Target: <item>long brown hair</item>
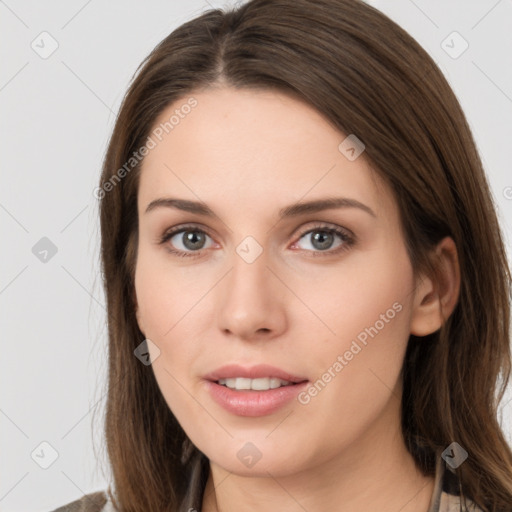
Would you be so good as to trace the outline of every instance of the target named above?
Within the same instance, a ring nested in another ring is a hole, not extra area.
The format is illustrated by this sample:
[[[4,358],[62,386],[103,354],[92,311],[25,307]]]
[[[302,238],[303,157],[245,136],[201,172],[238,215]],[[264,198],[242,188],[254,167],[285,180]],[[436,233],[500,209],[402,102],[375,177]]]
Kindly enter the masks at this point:
[[[453,237],[458,251],[461,277],[460,295],[455,309],[439,330],[425,338],[410,337],[403,367],[402,431],[408,449],[425,475],[433,475],[436,456],[455,440],[470,454],[457,471],[463,492],[485,511],[508,511],[512,502],[512,453],[499,424],[499,406],[510,377],[511,357],[509,333],[511,276],[490,189],[468,124],[455,96],[436,64],[414,39],[382,13],[359,0],[253,0],[230,11],[210,10],[176,29],[158,45],[141,64],[125,96],[107,149],[99,188],[101,231],[101,254],[108,311],[109,369],[105,429],[106,443],[113,476],[115,503],[120,511],[177,511],[201,502],[195,484],[204,485],[209,461],[190,442],[163,398],[152,371],[134,356],[134,350],[144,339],[135,318],[134,281],[138,234],[137,197],[140,162],[132,158],[147,141],[158,115],[172,103],[193,97],[193,92],[220,84],[238,88],[269,88],[293,95],[313,106],[344,134],[354,134],[365,143],[364,157],[391,187],[399,207],[408,251],[415,273],[437,271],[428,251],[446,235]]]

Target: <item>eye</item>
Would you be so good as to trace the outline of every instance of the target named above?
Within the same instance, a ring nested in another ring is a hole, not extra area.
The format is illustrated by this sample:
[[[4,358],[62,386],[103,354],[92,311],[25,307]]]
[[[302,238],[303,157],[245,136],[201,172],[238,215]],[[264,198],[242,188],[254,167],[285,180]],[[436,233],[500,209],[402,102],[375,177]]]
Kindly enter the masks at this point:
[[[185,257],[194,256],[201,251],[210,247],[212,244],[204,246],[208,238],[212,241],[211,237],[204,231],[192,226],[186,226],[165,233],[160,240],[161,245],[168,242],[171,247],[167,247],[169,251],[174,254]]]
[[[299,244],[300,241],[304,239],[306,243],[305,246],[299,248],[309,251],[313,251],[313,255],[319,255],[317,253],[323,253],[336,254],[343,250],[348,250],[354,243],[354,237],[346,231],[338,227],[331,227],[323,225],[318,225],[303,233],[300,237],[299,241],[294,244],[294,246]]]

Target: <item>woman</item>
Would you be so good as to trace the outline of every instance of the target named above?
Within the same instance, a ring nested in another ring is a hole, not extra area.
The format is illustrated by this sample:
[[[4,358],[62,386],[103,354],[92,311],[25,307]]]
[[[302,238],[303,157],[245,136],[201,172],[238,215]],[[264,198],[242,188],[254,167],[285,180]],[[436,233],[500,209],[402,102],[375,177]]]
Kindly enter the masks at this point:
[[[497,420],[497,409],[510,375],[509,315],[510,274],[489,187],[468,125],[454,94],[434,62],[412,38],[380,12],[358,0],[254,0],[230,12],[210,11],[174,30],[145,60],[125,97],[109,144],[99,189],[103,263],[109,322],[109,388],[105,432],[113,479],[109,492],[89,495],[58,510],[148,511],[313,510],[432,512],[463,510],[512,511],[512,454]]]

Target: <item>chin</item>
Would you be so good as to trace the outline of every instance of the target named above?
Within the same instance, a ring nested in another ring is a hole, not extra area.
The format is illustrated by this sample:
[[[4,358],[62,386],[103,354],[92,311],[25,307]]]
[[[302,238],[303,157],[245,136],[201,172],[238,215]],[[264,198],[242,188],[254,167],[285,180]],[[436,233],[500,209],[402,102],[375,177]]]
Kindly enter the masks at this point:
[[[312,461],[308,465],[308,456],[300,446],[289,445],[285,447],[281,444],[277,445],[264,439],[269,433],[260,435],[259,442],[257,436],[253,436],[254,442],[245,439],[241,441],[231,440],[226,447],[217,446],[211,450],[203,451],[211,462],[229,472],[240,476],[255,477],[268,477],[269,473],[274,477],[284,477],[305,470],[308,466],[313,465]]]

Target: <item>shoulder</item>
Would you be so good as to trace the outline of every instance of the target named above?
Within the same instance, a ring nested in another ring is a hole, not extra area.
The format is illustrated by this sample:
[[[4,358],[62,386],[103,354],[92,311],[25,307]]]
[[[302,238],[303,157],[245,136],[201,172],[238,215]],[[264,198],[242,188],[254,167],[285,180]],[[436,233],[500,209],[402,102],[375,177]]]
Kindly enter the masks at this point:
[[[105,491],[99,491],[85,495],[84,495],[79,499],[64,505],[52,511],[53,512],[116,512],[112,504]]]

